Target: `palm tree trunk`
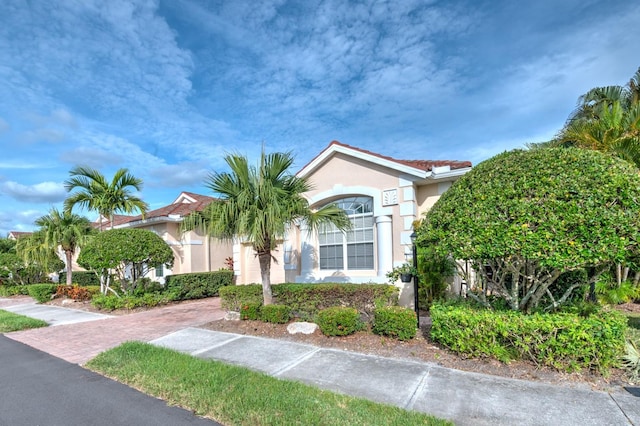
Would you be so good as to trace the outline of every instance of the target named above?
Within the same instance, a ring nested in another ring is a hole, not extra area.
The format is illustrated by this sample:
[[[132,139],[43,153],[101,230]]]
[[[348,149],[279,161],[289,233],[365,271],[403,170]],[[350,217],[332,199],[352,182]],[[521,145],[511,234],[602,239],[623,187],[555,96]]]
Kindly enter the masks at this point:
[[[260,267],[262,283],[263,295],[263,304],[266,305],[272,304],[272,295],[270,279],[270,273],[271,255],[270,251],[260,251],[258,255]]]
[[[72,260],[73,252],[68,250],[65,251],[66,263],[66,267],[67,271],[66,278],[66,284],[68,285],[72,285]]]

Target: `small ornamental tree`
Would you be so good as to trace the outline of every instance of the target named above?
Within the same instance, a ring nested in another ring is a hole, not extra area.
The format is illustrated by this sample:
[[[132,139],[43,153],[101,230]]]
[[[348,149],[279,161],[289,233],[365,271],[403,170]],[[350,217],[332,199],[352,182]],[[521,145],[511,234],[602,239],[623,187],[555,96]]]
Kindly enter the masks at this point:
[[[419,246],[433,248],[441,255],[470,262],[490,293],[504,299],[512,310],[532,311],[545,301],[543,308],[553,308],[565,302],[576,288],[587,283],[576,281],[554,293],[550,290],[561,286],[551,287],[563,272],[585,268],[592,282],[614,262],[624,262],[637,251],[640,226],[640,180],[637,169],[628,163],[601,153],[573,148],[550,148],[527,151],[511,151],[496,156],[480,164],[460,179],[444,194],[427,214],[417,229]],[[485,305],[490,305],[483,291],[478,297]]]
[[[125,286],[128,280],[128,274],[131,274],[131,278],[134,285],[138,279],[144,277],[150,269],[162,264],[169,268],[173,267],[174,257],[173,252],[167,243],[160,237],[151,231],[140,229],[116,229],[101,232],[88,244],[83,248],[78,259],[78,263],[85,268],[93,270],[99,274],[101,281],[101,290],[104,295],[109,289],[109,271],[113,270],[121,282],[121,286]]]

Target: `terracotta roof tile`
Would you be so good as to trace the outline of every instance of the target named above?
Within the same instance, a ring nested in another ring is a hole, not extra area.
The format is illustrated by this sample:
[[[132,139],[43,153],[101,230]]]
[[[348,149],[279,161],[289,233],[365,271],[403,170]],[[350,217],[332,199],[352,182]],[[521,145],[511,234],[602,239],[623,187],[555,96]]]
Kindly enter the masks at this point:
[[[33,234],[32,232],[18,231],[10,231],[9,234],[11,236],[15,238],[15,239],[31,235]]]
[[[184,217],[194,211],[202,211],[206,206],[212,202],[215,198],[208,196],[187,192],[182,192],[197,201],[192,203],[173,203],[163,207],[149,211],[144,216],[144,220],[166,217],[173,215]],[[116,215],[114,218],[114,226],[121,225],[127,223],[136,222],[142,220],[142,215],[130,216]]]
[[[472,167],[472,163],[469,161],[445,160],[410,160],[396,159],[392,157],[386,156],[370,151],[339,142],[340,141],[333,140],[323,152],[328,149],[333,145],[337,145],[354,150],[400,164],[426,171],[432,171],[433,167],[449,166],[452,170],[470,167]]]

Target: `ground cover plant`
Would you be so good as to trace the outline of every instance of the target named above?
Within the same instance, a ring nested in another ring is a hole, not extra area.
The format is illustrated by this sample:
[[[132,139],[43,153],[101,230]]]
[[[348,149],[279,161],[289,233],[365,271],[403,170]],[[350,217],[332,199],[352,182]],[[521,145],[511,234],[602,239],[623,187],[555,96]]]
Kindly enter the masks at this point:
[[[174,404],[193,410],[196,414],[212,418],[226,425],[287,425],[298,424],[409,425],[449,425],[452,423],[420,413],[407,411],[399,408],[325,391],[297,382],[276,379],[250,370],[213,361],[200,359],[163,348],[137,342],[129,342],[101,354],[86,365],[91,369]]]
[[[45,321],[40,320],[2,310],[0,310],[0,333],[4,333],[34,328],[44,327],[48,325]]]

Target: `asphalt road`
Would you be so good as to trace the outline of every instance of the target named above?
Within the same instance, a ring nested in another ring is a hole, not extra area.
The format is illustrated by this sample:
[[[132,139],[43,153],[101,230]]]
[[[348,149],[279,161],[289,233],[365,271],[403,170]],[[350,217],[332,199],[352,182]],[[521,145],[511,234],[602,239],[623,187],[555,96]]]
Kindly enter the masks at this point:
[[[134,425],[138,426],[185,425],[212,426],[218,423],[196,416],[189,411],[180,408],[167,406],[164,401],[146,395],[138,391],[100,375],[0,335],[0,426],[101,426]]]

